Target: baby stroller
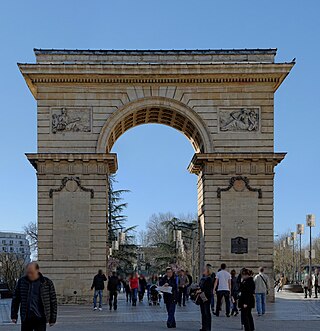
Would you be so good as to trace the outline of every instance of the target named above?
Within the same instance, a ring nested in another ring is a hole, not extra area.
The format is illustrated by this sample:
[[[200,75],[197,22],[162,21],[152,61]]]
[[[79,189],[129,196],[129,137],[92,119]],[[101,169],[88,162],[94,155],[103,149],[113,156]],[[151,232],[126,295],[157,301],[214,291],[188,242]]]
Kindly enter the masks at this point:
[[[155,306],[160,305],[161,296],[157,290],[157,286],[156,285],[152,285],[150,288],[149,302],[149,306]]]

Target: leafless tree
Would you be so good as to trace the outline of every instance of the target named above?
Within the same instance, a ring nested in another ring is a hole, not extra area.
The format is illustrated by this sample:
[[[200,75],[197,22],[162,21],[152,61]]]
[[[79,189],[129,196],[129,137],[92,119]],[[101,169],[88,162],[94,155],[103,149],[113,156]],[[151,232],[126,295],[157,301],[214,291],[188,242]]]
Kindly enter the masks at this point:
[[[197,237],[196,233],[197,226],[196,215],[189,214],[187,215],[181,214],[177,217],[171,212],[163,213],[153,214],[147,223],[146,230],[143,235],[145,246],[153,247],[153,251],[148,252],[152,254],[150,257],[146,256],[147,261],[155,271],[161,271],[170,264],[176,264],[181,267],[187,268],[195,273],[197,272],[193,266],[198,263],[197,244]],[[181,230],[184,247],[184,254],[178,251],[175,240],[175,230]]]
[[[27,262],[28,256],[23,254],[13,253],[0,253],[0,277],[3,282],[7,284],[10,291],[14,290],[17,280],[24,274],[24,270]]]
[[[35,222],[30,222],[28,225],[24,226],[24,231],[26,235],[28,240],[29,240],[30,246],[31,251],[34,256],[37,256],[38,246],[38,230],[37,223]]]

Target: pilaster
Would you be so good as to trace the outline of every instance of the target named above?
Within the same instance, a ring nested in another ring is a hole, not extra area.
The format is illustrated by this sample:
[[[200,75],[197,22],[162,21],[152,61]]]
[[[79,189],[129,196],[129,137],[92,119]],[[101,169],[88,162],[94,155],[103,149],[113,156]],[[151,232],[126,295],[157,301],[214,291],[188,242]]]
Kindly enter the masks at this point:
[[[209,154],[195,154],[189,166],[189,171],[198,175],[198,190],[200,238],[201,266],[209,262],[217,270],[222,262],[226,263],[229,269],[239,270],[243,267],[251,268],[256,271],[259,266],[264,266],[268,273],[272,274],[273,266],[273,199],[274,169],[285,157],[285,153],[213,153]]]
[[[99,269],[107,270],[107,204],[108,174],[115,172],[117,168],[116,154],[84,154],[74,153],[72,154],[27,154],[28,159],[37,171],[38,189],[38,256],[41,268],[45,274],[54,280],[59,301],[64,303],[73,302],[87,302],[91,299],[90,288],[92,277]]]

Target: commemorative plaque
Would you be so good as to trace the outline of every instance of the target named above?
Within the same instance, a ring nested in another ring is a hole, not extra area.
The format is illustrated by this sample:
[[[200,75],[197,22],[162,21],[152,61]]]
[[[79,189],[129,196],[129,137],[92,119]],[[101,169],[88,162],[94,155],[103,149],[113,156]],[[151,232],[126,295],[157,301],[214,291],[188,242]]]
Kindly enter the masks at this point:
[[[231,253],[238,254],[244,254],[248,253],[248,240],[242,237],[231,238]]]

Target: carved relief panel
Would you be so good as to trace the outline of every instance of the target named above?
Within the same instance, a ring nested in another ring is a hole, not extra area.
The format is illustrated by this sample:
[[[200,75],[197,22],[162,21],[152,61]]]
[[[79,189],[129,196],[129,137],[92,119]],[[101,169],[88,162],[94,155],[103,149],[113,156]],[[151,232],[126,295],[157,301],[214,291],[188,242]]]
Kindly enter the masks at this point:
[[[259,107],[253,107],[247,108],[241,107],[234,107],[232,108],[219,108],[218,112],[219,116],[219,131],[224,132],[256,132],[260,131],[260,111]]]
[[[91,108],[81,107],[65,107],[61,108],[51,108],[51,129],[54,134],[60,133],[71,132],[91,132],[92,128],[92,112]]]

